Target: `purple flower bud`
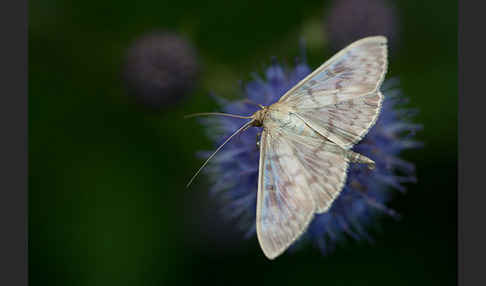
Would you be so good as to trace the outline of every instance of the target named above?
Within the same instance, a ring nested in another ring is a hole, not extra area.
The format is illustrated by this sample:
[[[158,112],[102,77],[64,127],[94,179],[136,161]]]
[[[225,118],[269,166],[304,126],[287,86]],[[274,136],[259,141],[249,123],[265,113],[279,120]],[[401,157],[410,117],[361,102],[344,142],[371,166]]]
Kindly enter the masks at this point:
[[[129,93],[135,96],[136,100],[153,109],[160,109],[177,102],[194,88],[199,69],[195,50],[187,40],[175,34],[167,32],[154,32],[141,37],[134,42],[128,51],[126,58],[123,76]]]
[[[387,5],[388,3],[382,0],[336,0],[329,10],[325,11],[324,24],[330,44],[334,50],[338,50],[358,39],[370,36],[382,35],[387,37],[390,46],[394,46],[397,32],[397,16],[392,6]]]

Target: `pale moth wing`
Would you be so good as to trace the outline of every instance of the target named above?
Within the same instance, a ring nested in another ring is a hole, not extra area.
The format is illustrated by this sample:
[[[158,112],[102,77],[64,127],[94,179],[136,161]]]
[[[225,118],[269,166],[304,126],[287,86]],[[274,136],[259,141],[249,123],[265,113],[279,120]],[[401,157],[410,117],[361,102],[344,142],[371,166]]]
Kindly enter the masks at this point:
[[[326,211],[337,196],[345,183],[348,163],[344,150],[334,143],[317,138],[301,136],[276,127],[263,131],[260,143],[260,159],[257,206],[257,236],[263,251],[268,258],[273,259],[287,249],[305,230],[312,219],[314,214]]]
[[[383,98],[379,88],[385,76],[387,65],[386,38],[379,36],[362,39],[352,44],[338,53],[291,89],[276,103],[268,107],[269,113],[273,110],[284,110],[306,124],[307,129],[296,132],[288,130],[286,124],[278,125],[268,119],[263,120],[263,131],[260,143],[260,157],[258,187],[256,227],[258,240],[266,256],[272,260],[288,248],[306,229],[314,214],[327,211],[344,186],[348,162],[373,163],[370,159],[348,150],[364,136],[375,122],[380,111]]]
[[[385,76],[387,67],[387,41],[385,37],[378,36],[361,39],[353,43],[339,52],[282,96],[278,103],[291,106],[307,125],[325,137],[342,147],[348,149],[361,140],[377,119],[383,98],[379,88]]]
[[[313,216],[315,208],[314,201],[311,194],[306,185],[306,178],[303,172],[303,167],[294,155],[295,151],[275,130],[263,130],[260,142],[260,161],[259,172],[256,222],[257,236],[261,247],[265,255],[270,259],[277,257],[306,229]]]
[[[309,190],[313,198],[315,205],[314,213],[322,213],[328,210],[335,198],[336,199],[346,180],[346,172],[348,165],[348,155],[357,153],[347,151],[335,144],[329,141],[320,139],[318,135],[314,137],[295,134],[288,132],[281,132],[282,140],[286,140],[291,147],[297,160],[301,166],[306,179],[306,186]]]

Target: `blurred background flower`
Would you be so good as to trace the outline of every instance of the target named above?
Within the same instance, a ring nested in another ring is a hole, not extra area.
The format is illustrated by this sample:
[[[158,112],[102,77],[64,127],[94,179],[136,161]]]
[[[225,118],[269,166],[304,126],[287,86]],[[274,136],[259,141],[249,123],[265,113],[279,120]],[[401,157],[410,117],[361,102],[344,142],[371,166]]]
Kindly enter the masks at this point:
[[[159,31],[146,34],[135,40],[128,52],[126,58],[123,76],[129,93],[134,95],[138,101],[153,109],[164,108],[180,101],[182,97],[191,91],[195,85],[200,67],[198,61],[195,49],[186,39],[177,34],[165,31]]]
[[[328,37],[328,41],[334,50],[338,50],[356,40],[367,36],[382,35],[387,37],[390,45],[394,48],[398,33],[399,16],[390,2],[385,0],[336,0],[332,2],[331,7],[325,10],[323,20],[324,28]],[[390,50],[395,53],[395,48]]]
[[[368,225],[373,223],[376,215],[385,213],[394,217],[399,216],[385,205],[390,200],[392,192],[386,187],[392,187],[401,191],[406,190],[402,183],[415,182],[414,165],[401,159],[399,155],[402,150],[422,146],[414,138],[415,132],[421,129],[420,125],[413,124],[409,121],[414,112],[406,109],[400,109],[400,104],[406,101],[394,84],[397,80],[388,80],[382,87],[385,98],[380,116],[375,125],[363,140],[354,146],[354,150],[374,160],[377,168],[371,173],[366,166],[361,164],[351,164],[348,174],[346,185],[328,212],[316,215],[304,236],[299,241],[310,240],[324,252],[334,249],[336,244],[343,240],[344,235],[357,239],[365,238],[371,240],[366,231]],[[223,217],[238,220],[241,229],[250,237],[255,234],[255,227],[259,150],[256,146],[256,135],[262,128],[251,128],[226,145],[210,163],[206,171],[210,176],[212,182],[211,193],[220,197],[224,208]],[[247,115],[255,112],[257,107],[249,101],[267,106],[277,101],[286,91],[312,71],[302,57],[294,68],[285,67],[275,61],[266,69],[264,79],[257,76],[254,80],[244,85],[243,92],[245,99],[233,101],[228,101],[219,97],[215,97],[224,112],[234,114]],[[242,120],[224,117],[199,119],[206,127],[208,135],[217,147],[229,136],[243,124]],[[199,154],[201,158],[207,158],[213,151],[206,151]]]

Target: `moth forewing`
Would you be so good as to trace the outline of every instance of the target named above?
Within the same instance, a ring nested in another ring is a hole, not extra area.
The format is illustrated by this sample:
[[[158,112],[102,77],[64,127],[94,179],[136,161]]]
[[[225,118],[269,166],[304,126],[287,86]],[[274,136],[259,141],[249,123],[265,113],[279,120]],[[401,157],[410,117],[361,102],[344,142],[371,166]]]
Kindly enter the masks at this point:
[[[300,88],[305,90],[306,84],[311,84],[313,79],[318,82],[319,79],[324,81],[335,76],[330,69],[332,65],[337,63],[341,60],[343,61],[347,60],[355,65],[354,67],[358,69],[371,62],[367,61],[371,56],[379,58],[381,69],[384,72],[381,72],[374,84],[372,89],[367,92],[372,92],[378,89],[383,81],[386,73],[387,65],[387,39],[383,36],[373,36],[371,37],[367,37],[354,42],[341,50],[336,54],[299,82],[282,96],[279,100],[279,102],[285,102],[293,94],[298,94]],[[343,92],[340,88],[333,87],[335,88],[328,88],[327,91]]]
[[[375,122],[380,111],[383,97],[379,89],[386,73],[387,63],[387,55],[386,38],[379,36],[365,38],[356,42],[339,52],[290,90],[279,100],[277,104],[290,106],[301,119],[312,129],[343,148],[348,149],[361,140]]]
[[[274,259],[289,247],[305,230],[312,219],[315,208],[314,201],[306,186],[306,179],[303,173],[302,166],[293,155],[291,147],[283,137],[283,134],[278,134],[277,130],[264,129],[261,137],[257,203],[256,226],[258,239],[261,247],[267,258]]]

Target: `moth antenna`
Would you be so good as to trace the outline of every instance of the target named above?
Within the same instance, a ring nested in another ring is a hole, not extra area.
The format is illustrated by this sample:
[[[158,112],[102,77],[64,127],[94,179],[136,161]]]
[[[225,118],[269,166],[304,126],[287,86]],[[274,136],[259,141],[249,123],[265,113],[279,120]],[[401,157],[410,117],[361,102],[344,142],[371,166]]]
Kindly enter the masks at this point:
[[[193,176],[190,180],[186,186],[186,188],[189,188],[193,181],[200,172],[207,164],[216,154],[219,150],[235,136],[243,132],[250,127],[254,123],[254,119],[252,120],[251,120],[246,123],[236,131],[219,146],[208,158]]]
[[[208,112],[204,113],[197,113],[186,115],[184,117],[185,119],[199,116],[222,116],[231,117],[235,118],[248,119],[252,118],[252,116],[244,116],[232,114],[223,113],[215,112]]]
[[[254,105],[260,107],[262,109],[264,109],[264,106],[260,104],[254,102],[248,99],[244,99],[243,102],[245,103]]]

